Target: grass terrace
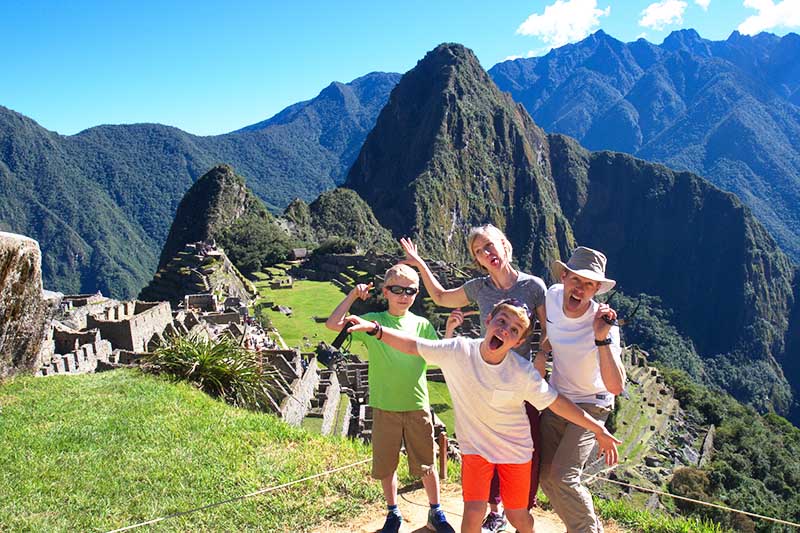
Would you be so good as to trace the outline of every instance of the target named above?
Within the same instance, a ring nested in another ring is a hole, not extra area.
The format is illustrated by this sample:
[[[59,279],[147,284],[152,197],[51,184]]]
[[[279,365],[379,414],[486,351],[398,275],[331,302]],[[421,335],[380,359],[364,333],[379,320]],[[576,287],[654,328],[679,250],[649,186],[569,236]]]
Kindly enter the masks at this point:
[[[370,458],[369,448],[356,441],[320,436],[301,428],[290,427],[274,416],[231,407],[187,385],[173,383],[132,370],[119,370],[100,374],[38,378],[17,378],[0,385],[0,522],[2,531],[106,531],[231,498]],[[368,463],[335,474],[270,493],[208,509],[151,526],[150,531],[308,531],[323,520],[345,520],[359,513],[364,506],[381,499],[380,487],[368,478]],[[404,465],[400,476],[410,482]]]

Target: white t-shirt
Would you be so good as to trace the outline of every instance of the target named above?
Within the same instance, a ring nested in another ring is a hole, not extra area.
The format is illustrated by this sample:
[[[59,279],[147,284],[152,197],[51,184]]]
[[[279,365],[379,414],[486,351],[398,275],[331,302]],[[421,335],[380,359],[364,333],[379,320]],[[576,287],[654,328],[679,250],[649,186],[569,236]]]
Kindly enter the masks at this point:
[[[599,306],[597,302],[593,300],[588,310],[580,318],[569,318],[563,314],[563,302],[564,292],[562,284],[555,284],[548,289],[546,296],[547,335],[553,347],[553,368],[549,383],[561,393],[575,403],[588,403],[604,407],[614,406],[614,395],[607,391],[602,379],[600,371],[598,346],[596,348],[593,326],[594,316]],[[621,354],[619,328],[614,325],[609,334],[612,340],[610,347],[613,356],[619,363]]]
[[[482,339],[467,339],[462,336],[438,341],[417,340],[417,350],[426,361],[441,367],[454,405],[456,432],[460,448],[464,454],[477,454],[494,464],[520,464],[530,461],[533,449],[529,423],[523,403],[527,401],[540,410],[546,409],[556,398],[558,394],[540,375],[529,361],[511,351],[498,365],[487,364],[481,357],[479,347]]]

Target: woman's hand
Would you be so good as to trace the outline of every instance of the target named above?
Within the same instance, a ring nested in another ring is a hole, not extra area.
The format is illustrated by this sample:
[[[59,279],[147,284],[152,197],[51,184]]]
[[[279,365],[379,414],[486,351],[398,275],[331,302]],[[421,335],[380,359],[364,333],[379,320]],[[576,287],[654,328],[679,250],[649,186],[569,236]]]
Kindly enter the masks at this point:
[[[418,268],[423,264],[423,260],[418,253],[417,247],[410,238],[400,238],[400,243],[406,255],[406,259],[402,263]]]
[[[452,338],[454,335],[455,329],[462,325],[464,321],[464,314],[460,308],[456,308],[451,312],[446,321],[445,338]]]

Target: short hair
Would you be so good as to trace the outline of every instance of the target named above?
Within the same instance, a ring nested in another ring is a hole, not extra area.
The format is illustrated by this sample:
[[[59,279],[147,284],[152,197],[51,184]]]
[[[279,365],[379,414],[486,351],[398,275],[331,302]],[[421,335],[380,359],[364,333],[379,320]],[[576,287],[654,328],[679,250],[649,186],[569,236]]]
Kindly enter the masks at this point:
[[[478,236],[483,236],[488,239],[497,238],[501,242],[506,254],[506,259],[509,263],[512,258],[513,247],[504,233],[491,223],[478,226],[472,227],[468,235],[468,239],[467,243],[470,255],[480,270],[484,270],[478,261],[473,249],[473,244]]]
[[[514,299],[508,299],[497,303],[488,314],[488,318],[492,319],[495,315],[501,311],[505,311],[510,314],[515,316],[521,321],[527,325],[522,333],[521,338],[527,337],[534,325],[532,313],[526,304]]]
[[[399,278],[405,279],[419,285],[419,275],[415,269],[405,264],[396,264],[388,269],[385,273],[383,287],[387,286],[391,280]]]

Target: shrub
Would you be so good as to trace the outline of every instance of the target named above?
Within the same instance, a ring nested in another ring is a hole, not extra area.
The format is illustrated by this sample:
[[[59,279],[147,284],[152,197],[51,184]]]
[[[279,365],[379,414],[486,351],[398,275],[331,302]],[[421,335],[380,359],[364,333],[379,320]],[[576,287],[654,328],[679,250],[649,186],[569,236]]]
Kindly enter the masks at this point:
[[[169,375],[175,380],[188,382],[214,397],[220,398],[235,406],[258,410],[270,410],[273,405],[271,394],[273,387],[270,383],[274,372],[263,372],[257,354],[241,347],[232,339],[224,337],[216,341],[212,341],[199,336],[177,336],[169,338],[167,342],[143,360],[142,369],[147,372]]]
[[[316,255],[334,254],[345,253],[355,253],[357,250],[357,244],[354,240],[340,237],[335,237],[328,239],[312,252]]]

